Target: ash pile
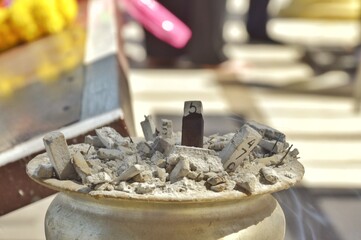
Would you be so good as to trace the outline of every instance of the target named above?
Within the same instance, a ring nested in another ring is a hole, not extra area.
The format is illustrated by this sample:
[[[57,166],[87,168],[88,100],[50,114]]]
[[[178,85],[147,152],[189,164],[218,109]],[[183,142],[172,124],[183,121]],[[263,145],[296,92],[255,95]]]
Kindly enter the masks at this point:
[[[182,133],[174,133],[171,120],[163,120],[159,132],[150,116],[146,116],[145,120],[141,123],[145,139],[134,139],[122,136],[112,128],[104,127],[96,130],[96,136],[86,136],[83,144],[67,146],[64,136],[59,132],[52,132],[43,137],[47,153],[39,156],[47,160],[38,165],[33,174],[36,178],[43,179],[55,178],[61,180],[70,180],[84,186],[87,192],[98,191],[121,192],[131,194],[168,195],[237,191],[249,195],[290,187],[300,180],[305,172],[298,160],[298,150],[289,145],[284,134],[272,128],[253,121],[247,122],[236,132],[222,135],[203,136],[203,118],[193,114],[201,114],[200,108],[187,111],[194,106],[201,106],[199,102],[188,102],[183,120]]]

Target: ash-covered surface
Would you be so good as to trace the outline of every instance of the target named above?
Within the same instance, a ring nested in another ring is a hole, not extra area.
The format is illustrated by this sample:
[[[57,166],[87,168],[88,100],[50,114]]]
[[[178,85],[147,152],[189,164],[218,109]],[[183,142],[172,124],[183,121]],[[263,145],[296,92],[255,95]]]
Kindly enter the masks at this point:
[[[284,134],[276,130],[254,122],[248,122],[237,132],[221,136],[215,135],[204,137],[203,148],[190,147],[181,145],[181,134],[172,132],[171,123],[165,121],[161,134],[153,128],[148,130],[154,131],[152,135],[147,135],[148,141],[141,139],[132,139],[119,135],[114,129],[107,127],[96,130],[96,136],[87,136],[83,144],[73,145],[68,148],[57,149],[57,145],[51,146],[52,142],[59,143],[59,134],[47,136],[48,141],[44,141],[48,152],[37,156],[28,164],[27,169],[28,174],[37,181],[59,190],[67,190],[85,193],[96,196],[108,197],[168,200],[194,200],[211,198],[215,196],[231,196],[244,197],[273,192],[289,188],[302,179],[304,172],[304,167],[298,161],[298,151],[286,142]],[[65,172],[69,172],[69,177],[64,179]],[[58,177],[62,174],[61,181]]]

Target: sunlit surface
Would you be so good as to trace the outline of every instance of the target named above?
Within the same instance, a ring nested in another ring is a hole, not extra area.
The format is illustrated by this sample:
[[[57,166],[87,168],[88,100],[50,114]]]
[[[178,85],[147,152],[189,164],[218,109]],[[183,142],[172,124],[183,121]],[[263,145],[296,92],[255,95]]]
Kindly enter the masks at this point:
[[[358,20],[340,21],[312,20],[308,19],[275,19],[270,21],[268,28],[271,36],[276,39],[287,43],[307,45],[311,46],[354,47],[359,43],[361,35],[361,24]]]

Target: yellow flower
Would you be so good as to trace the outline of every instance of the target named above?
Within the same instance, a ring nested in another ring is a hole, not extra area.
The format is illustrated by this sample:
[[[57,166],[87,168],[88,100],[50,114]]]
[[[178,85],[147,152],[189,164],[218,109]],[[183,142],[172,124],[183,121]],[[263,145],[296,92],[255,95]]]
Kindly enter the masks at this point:
[[[1,24],[7,20],[9,15],[9,14],[8,10],[4,8],[0,8],[0,24]]]
[[[34,1],[33,15],[37,22],[40,26],[43,31],[47,33],[56,33],[62,30],[65,26],[65,22],[59,11],[57,9],[56,0],[38,0]]]
[[[0,51],[10,47],[22,41],[31,41],[36,39],[45,34],[51,34],[59,32],[65,28],[65,26],[74,21],[77,15],[78,8],[76,0],[13,0],[12,5],[8,8],[0,8]]]
[[[35,21],[32,15],[32,0],[20,0],[14,1],[9,10],[9,16],[10,24],[14,30],[20,37],[22,40],[29,41],[33,40],[41,36],[42,33]]]
[[[60,12],[67,24],[68,24],[72,23],[75,19],[77,15],[78,10],[77,1],[75,0],[57,0],[56,2],[58,11]]]
[[[3,50],[13,46],[17,44],[20,40],[19,38],[11,28],[10,24],[9,23],[9,11],[6,9],[0,9],[0,50]]]

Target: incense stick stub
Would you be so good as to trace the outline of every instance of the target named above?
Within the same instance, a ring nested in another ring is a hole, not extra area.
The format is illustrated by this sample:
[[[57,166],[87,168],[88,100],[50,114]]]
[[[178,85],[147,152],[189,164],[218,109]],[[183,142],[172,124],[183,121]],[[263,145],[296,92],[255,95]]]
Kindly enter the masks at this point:
[[[203,109],[202,102],[200,101],[186,101],[184,104],[184,112],[183,116],[188,116],[188,115],[197,113],[198,114],[203,114]]]
[[[191,146],[200,148],[204,147],[203,146],[204,124],[203,115],[202,116],[203,109],[201,101],[186,101],[184,104],[184,114],[182,120],[182,139],[181,144],[187,146]]]
[[[173,124],[171,120],[163,119],[161,120],[162,124],[161,131],[161,136],[166,139],[171,139],[173,135]]]
[[[259,133],[248,125],[244,125],[234,136],[231,140],[219,154],[222,160],[224,168],[227,172],[233,171],[239,166],[250,153],[257,145],[263,137]]]
[[[144,137],[146,140],[147,141],[153,141],[156,135],[156,128],[152,118],[149,114],[148,116],[144,116],[145,118],[145,120],[141,122],[141,125]]]
[[[73,165],[77,173],[84,183],[86,181],[86,177],[91,175],[92,171],[84,157],[80,151],[77,151],[73,156]]]
[[[43,141],[50,161],[54,168],[56,173],[60,180],[73,179],[77,179],[77,174],[71,162],[71,157],[64,135],[60,132],[50,132],[44,136]]]

